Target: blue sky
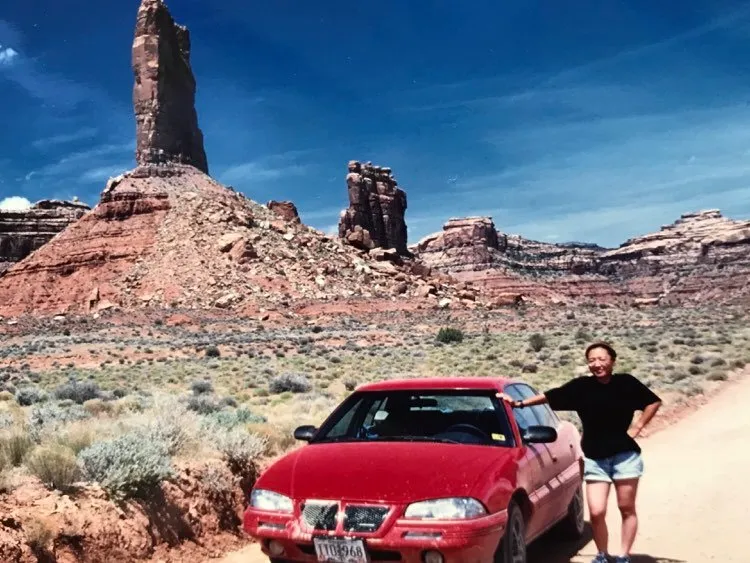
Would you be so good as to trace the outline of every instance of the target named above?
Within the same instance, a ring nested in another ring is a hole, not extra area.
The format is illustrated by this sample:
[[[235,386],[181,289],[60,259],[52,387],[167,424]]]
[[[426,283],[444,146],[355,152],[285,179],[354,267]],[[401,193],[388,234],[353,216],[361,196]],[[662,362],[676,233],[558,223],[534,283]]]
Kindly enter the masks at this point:
[[[407,221],[411,243],[436,230],[451,216],[492,215],[499,230],[547,241],[585,240],[611,247],[673,221],[683,212],[718,207],[729,218],[750,218],[750,3],[719,0],[656,1],[634,0],[525,1],[381,0],[306,2],[278,0],[249,7],[245,1],[170,0],[168,4],[175,19],[192,30],[193,66],[198,82],[197,108],[212,176],[264,204],[270,199],[292,199],[307,224],[331,231],[347,201],[345,178],[347,161],[358,158],[391,167],[408,196]],[[134,167],[134,129],[130,51],[138,0],[107,2],[38,0],[34,2],[6,2],[0,9],[0,198],[19,197],[30,199],[77,197],[94,205],[108,177]]]

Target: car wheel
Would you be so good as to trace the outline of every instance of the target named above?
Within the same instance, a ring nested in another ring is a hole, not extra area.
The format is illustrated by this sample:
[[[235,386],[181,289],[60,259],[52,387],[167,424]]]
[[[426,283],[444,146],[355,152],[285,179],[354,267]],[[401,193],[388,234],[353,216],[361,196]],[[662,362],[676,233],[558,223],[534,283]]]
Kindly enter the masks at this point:
[[[568,512],[560,524],[560,529],[565,536],[570,539],[579,539],[583,535],[585,528],[584,505],[584,500],[583,489],[579,485],[568,507]]]
[[[508,507],[508,520],[505,533],[496,553],[494,563],[526,563],[527,559],[526,554],[526,538],[525,521],[521,510],[515,501],[511,501]]]

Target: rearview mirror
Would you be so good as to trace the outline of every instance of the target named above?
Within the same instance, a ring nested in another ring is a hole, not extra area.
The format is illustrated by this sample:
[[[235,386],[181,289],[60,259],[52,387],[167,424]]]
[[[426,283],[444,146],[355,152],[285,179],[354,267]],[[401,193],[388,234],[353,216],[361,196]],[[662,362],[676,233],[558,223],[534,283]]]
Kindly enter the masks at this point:
[[[522,441],[525,443],[549,443],[557,441],[557,432],[555,428],[549,426],[536,425],[527,427],[522,433]]]
[[[310,425],[304,425],[296,428],[294,432],[294,438],[297,440],[305,441],[309,442],[314,436],[317,431],[317,427]]]

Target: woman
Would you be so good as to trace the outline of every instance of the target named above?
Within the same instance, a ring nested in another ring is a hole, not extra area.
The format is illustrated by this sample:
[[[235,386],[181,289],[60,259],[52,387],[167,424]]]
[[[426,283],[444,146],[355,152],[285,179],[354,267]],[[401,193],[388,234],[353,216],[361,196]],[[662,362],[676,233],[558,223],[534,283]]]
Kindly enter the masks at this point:
[[[609,344],[598,342],[587,347],[585,354],[591,375],[572,379],[563,385],[522,401],[514,401],[507,395],[500,393],[499,397],[508,402],[516,409],[546,403],[554,410],[576,411],[581,419],[583,429],[581,446],[584,456],[584,478],[593,534],[598,553],[591,563],[605,563],[609,562],[608,547],[608,532],[605,518],[610,486],[614,484],[618,505],[622,518],[622,536],[621,555],[615,558],[615,563],[629,563],[631,549],[635,539],[638,523],[635,505],[638,482],[643,473],[641,450],[635,439],[654,416],[661,405],[661,399],[652,391],[632,375],[625,373],[612,374],[617,354]],[[634,423],[634,413],[637,409],[644,412]]]

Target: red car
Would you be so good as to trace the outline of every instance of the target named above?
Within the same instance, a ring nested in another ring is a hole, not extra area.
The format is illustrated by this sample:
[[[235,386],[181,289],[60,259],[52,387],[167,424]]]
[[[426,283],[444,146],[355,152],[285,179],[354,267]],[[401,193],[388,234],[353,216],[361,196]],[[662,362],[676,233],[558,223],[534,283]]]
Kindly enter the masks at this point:
[[[295,430],[295,438],[310,442],[278,459],[257,480],[244,516],[244,530],[257,539],[272,562],[300,562],[359,563],[381,561],[398,561],[410,563],[525,563],[526,545],[557,524],[573,537],[583,534],[582,458],[577,427],[558,418],[546,405],[513,409],[495,395],[502,391],[518,399],[536,395],[536,390],[522,382],[493,378],[462,377],[395,380],[362,386],[345,399],[319,428],[304,425]]]

